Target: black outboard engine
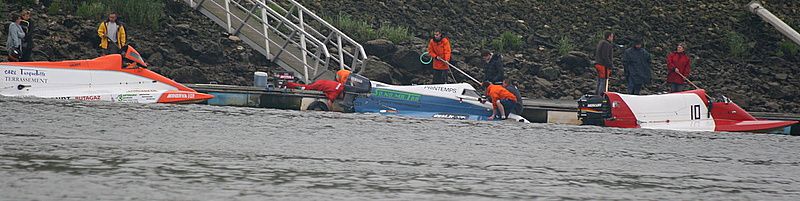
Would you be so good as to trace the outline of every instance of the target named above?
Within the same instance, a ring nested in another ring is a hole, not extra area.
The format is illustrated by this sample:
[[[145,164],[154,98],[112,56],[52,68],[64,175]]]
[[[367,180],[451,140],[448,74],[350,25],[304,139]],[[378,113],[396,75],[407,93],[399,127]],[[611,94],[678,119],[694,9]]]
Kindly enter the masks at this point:
[[[344,112],[354,112],[354,101],[356,97],[362,94],[371,93],[371,81],[367,78],[358,74],[350,74],[345,84],[344,96],[343,100],[339,104],[342,108]]]
[[[604,120],[611,117],[610,105],[608,101],[605,96],[591,95],[587,94],[578,99],[578,118],[582,121],[582,125],[587,125],[604,126]]]
[[[347,81],[345,83],[345,92],[360,93],[369,93],[371,90],[371,81],[367,78],[358,74],[350,74]]]

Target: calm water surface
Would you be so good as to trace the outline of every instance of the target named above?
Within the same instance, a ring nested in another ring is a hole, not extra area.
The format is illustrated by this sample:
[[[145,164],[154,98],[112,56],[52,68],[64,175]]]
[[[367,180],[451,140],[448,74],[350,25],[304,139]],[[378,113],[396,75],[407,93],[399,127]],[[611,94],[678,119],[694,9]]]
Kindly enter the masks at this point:
[[[623,129],[521,123],[428,120],[363,114],[350,114],[207,106],[202,105],[124,104],[101,102],[78,102],[0,97],[0,200],[289,200],[370,199],[393,200],[576,199],[717,200],[799,200],[800,193],[800,138],[791,136],[727,133],[708,133]]]

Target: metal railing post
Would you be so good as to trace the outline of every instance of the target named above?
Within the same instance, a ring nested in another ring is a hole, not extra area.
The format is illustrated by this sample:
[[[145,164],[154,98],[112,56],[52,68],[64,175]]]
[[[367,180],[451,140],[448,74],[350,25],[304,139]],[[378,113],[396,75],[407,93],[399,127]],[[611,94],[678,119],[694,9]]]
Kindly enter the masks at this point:
[[[300,24],[298,24],[301,29],[305,30],[305,28],[303,18],[303,14],[301,9],[298,9],[299,23]],[[304,52],[307,51],[306,38],[306,36],[305,35],[301,35],[300,38],[300,43],[301,47]],[[307,55],[304,53],[303,52],[302,58],[304,65],[305,63],[304,68],[306,76],[307,78],[308,72],[308,66]]]
[[[225,0],[225,7],[226,15],[227,29],[226,29],[228,33],[231,33],[232,31],[231,17],[230,4],[230,0]]]
[[[264,40],[265,46],[266,56],[268,60],[271,60],[274,59],[269,57],[270,53],[270,46],[268,25],[268,20],[266,12],[266,7],[261,8],[262,25],[265,38]],[[263,2],[266,6],[266,0],[262,0],[262,4]]]

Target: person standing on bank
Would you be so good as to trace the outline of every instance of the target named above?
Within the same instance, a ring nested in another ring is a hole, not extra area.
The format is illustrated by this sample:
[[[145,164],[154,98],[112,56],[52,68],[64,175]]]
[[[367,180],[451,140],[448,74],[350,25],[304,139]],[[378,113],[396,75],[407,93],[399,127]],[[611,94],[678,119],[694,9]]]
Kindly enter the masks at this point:
[[[108,19],[100,23],[97,31],[100,38],[100,48],[103,49],[103,55],[112,54],[119,54],[121,49],[126,43],[126,37],[124,25],[119,19],[118,21],[118,15],[113,12],[108,15]]]
[[[596,95],[603,95],[607,91],[609,78],[611,74],[613,67],[613,59],[612,61],[613,49],[612,42],[614,41],[615,35],[609,31],[605,31],[604,34],[604,39],[599,42],[596,49],[595,56],[595,68],[598,74],[597,78],[597,82]]]
[[[652,78],[651,61],[651,55],[643,47],[643,42],[637,38],[634,42],[632,47],[624,51],[623,58],[623,64],[624,72],[627,82],[628,94],[635,95],[640,95],[640,92],[643,86],[649,84]]]
[[[449,71],[449,65],[445,62],[449,62],[451,58],[451,48],[450,44],[449,39],[445,37],[441,31],[436,31],[433,38],[429,41],[428,48],[429,55],[433,58],[433,84],[446,84],[447,80],[447,74]]]
[[[504,75],[503,63],[502,63],[500,54],[495,54],[489,51],[482,51],[482,58],[484,62],[484,73],[485,77],[484,80],[490,82],[494,84],[502,84],[505,78]]]
[[[8,29],[6,46],[8,54],[8,61],[12,62],[16,62],[20,61],[22,48],[22,43],[25,36],[25,32],[21,26],[22,18],[18,13],[12,13],[11,18],[12,22],[8,25],[9,27]]]
[[[671,93],[683,91],[686,85],[686,81],[683,77],[689,78],[691,70],[691,62],[689,57],[685,52],[685,43],[679,43],[676,50],[667,56],[667,83],[669,84]]]
[[[25,62],[32,61],[32,51],[34,43],[33,42],[33,35],[34,29],[33,24],[30,20],[32,16],[31,10],[23,10],[20,14],[22,21],[19,23],[25,33],[25,37],[23,39],[22,43],[21,56],[20,61]]]

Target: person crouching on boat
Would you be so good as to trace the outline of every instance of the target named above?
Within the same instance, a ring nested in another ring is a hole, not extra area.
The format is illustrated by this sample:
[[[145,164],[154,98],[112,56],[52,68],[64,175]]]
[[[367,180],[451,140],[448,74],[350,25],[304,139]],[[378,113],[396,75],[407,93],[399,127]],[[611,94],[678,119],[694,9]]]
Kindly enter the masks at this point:
[[[342,83],[336,81],[330,80],[318,80],[308,85],[291,82],[287,82],[287,87],[296,89],[298,88],[306,90],[312,90],[319,91],[323,92],[328,100],[327,104],[328,108],[332,108],[333,101],[338,98],[339,95],[344,91],[344,87]]]
[[[483,85],[486,89],[486,94],[489,98],[493,106],[492,109],[492,116],[488,117],[490,121],[496,118],[506,119],[512,110],[513,111],[516,106],[516,102],[517,98],[514,94],[508,91],[507,89],[500,85],[495,85],[488,82],[484,82]],[[497,113],[499,109],[499,114]]]

